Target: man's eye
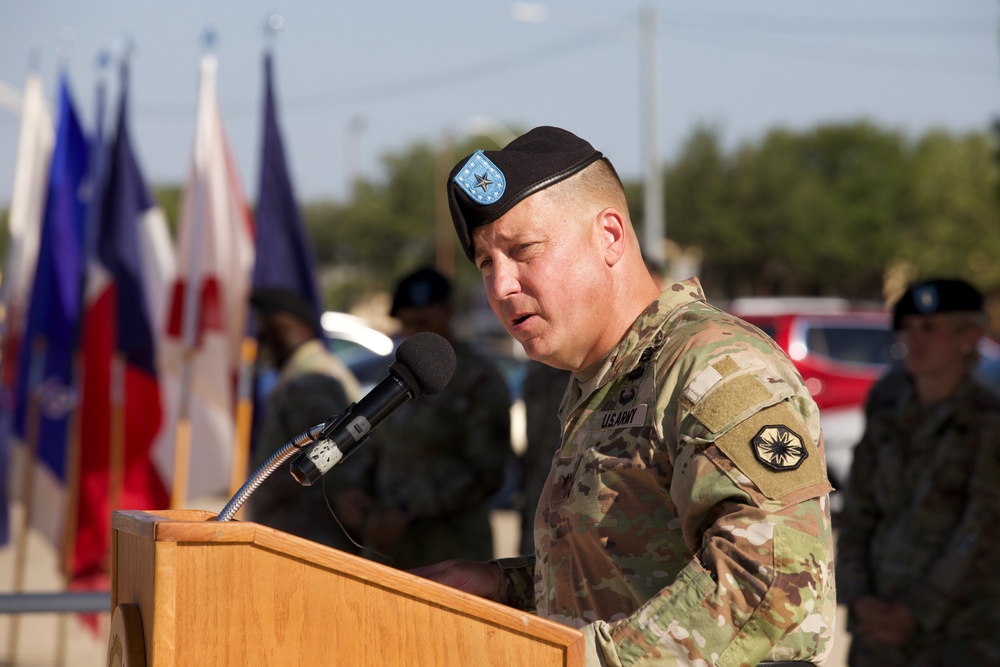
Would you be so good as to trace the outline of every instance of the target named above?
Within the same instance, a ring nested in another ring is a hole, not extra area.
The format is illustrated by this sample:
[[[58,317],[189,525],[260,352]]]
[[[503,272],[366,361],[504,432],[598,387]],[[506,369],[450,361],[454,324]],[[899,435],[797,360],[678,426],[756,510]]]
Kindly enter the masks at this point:
[[[515,247],[512,251],[512,256],[519,257],[523,257],[529,254],[532,249],[533,249],[535,244],[531,243],[526,244],[522,244]]]

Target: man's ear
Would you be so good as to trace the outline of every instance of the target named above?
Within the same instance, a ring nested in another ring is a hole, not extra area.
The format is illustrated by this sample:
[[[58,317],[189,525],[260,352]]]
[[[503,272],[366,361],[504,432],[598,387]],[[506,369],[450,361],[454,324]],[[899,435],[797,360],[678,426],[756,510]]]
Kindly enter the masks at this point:
[[[610,266],[615,265],[623,256],[625,251],[626,223],[621,211],[614,207],[607,207],[600,212],[597,217],[597,222],[601,236],[605,262]]]

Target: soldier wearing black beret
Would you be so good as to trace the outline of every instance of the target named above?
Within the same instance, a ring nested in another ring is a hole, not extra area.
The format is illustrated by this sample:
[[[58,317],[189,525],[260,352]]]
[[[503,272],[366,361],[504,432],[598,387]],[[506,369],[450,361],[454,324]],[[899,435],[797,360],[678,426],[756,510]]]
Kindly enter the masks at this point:
[[[904,316],[917,314],[924,315],[947,312],[983,313],[984,303],[982,295],[975,287],[961,279],[948,278],[923,281],[910,285],[893,307],[893,328],[898,331],[902,328],[902,320]]]
[[[539,126],[497,150],[479,150],[457,162],[446,183],[453,223],[466,256],[480,269],[491,309],[530,359],[571,372],[558,416],[562,437],[534,517],[534,555],[485,563],[452,561],[416,570],[422,575],[583,630],[587,665],[766,664],[768,660],[823,661],[832,644],[836,604],[832,575],[833,546],[824,455],[817,408],[790,361],[762,333],[708,304],[696,277],[664,286],[650,274],[631,220],[622,183],[607,157],[584,139],[559,127]]]
[[[1000,418],[1000,398],[976,378],[977,344],[986,327],[982,294],[965,280],[951,278],[920,281],[910,286],[893,306],[893,324],[906,351],[902,368],[890,372],[869,391],[864,436],[855,449],[840,525],[837,572],[839,601],[848,606],[848,627],[852,634],[849,662],[853,667],[919,665],[1000,664],[1000,553],[995,546],[1000,542]]]

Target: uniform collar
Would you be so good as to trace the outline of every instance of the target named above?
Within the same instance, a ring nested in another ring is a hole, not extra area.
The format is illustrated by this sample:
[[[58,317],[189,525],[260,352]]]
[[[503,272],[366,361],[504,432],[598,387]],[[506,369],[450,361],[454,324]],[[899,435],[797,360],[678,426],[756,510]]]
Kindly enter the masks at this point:
[[[609,380],[632,371],[642,363],[645,350],[662,345],[669,333],[669,327],[663,326],[676,311],[692,303],[706,301],[699,279],[693,277],[668,286],[640,315],[615,347],[593,365],[574,375],[574,399],[579,399],[590,394]]]

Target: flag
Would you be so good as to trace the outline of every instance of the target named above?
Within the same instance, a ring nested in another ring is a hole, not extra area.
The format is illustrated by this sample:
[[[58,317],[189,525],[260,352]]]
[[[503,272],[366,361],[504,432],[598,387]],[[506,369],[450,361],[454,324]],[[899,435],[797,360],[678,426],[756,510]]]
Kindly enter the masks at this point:
[[[37,73],[30,73],[26,80],[22,104],[21,123],[12,195],[8,221],[9,237],[0,290],[3,314],[0,318],[0,424],[0,545],[7,544],[10,538],[7,482],[10,459],[10,438],[16,406],[17,362],[23,337],[31,284],[35,270],[49,168],[54,139],[53,122],[43,95],[41,80]]]
[[[153,202],[132,149],[128,126],[128,86],[126,69],[123,65],[115,136],[93,205],[97,220],[94,250],[89,262],[82,342],[83,355],[78,494],[75,537],[69,567],[74,580],[107,574],[110,543],[109,515],[113,509],[163,509],[169,504],[166,486],[151,459],[152,447],[164,430],[156,348],[157,321],[162,322],[168,280],[173,278],[173,259],[164,216]]]
[[[278,123],[273,91],[272,56],[266,52],[264,62],[264,114],[262,152],[256,216],[257,234],[253,286],[281,286],[295,291],[313,306],[318,322],[322,309],[316,278],[315,262],[295,196],[294,189],[289,175],[281,133]]]
[[[254,255],[254,225],[225,134],[216,93],[217,60],[213,54],[205,54],[201,62],[196,134],[191,170],[183,192],[177,254],[178,276],[170,297],[164,374],[173,439],[155,452],[155,460],[165,478],[172,480],[172,506],[186,504],[187,498],[226,493],[229,485],[235,439],[235,410],[236,382],[240,361],[240,345],[245,333],[249,291]],[[186,462],[185,443],[190,443],[190,462]]]
[[[67,440],[70,416],[75,408],[74,363],[81,307],[84,255],[84,231],[86,215],[85,184],[88,166],[88,144],[74,108],[67,79],[64,74],[60,80],[57,129],[51,162],[36,264],[23,343],[18,357],[15,432],[37,456],[32,481],[33,497],[28,498],[32,524],[57,544],[61,544],[65,502]]]
[[[322,306],[316,278],[315,261],[295,195],[287,164],[283,140],[278,122],[273,83],[273,59],[269,50],[264,57],[264,97],[262,147],[256,215],[256,247],[252,286],[283,286],[301,295],[312,307],[316,317],[317,336],[323,336],[320,320]],[[266,392],[261,387],[272,382],[274,377],[258,376],[255,364],[256,344],[252,313],[248,320],[248,337],[253,338],[252,351],[241,370],[245,379],[241,384],[247,395],[240,396],[241,409],[252,411],[252,419],[244,419],[246,431],[255,431],[259,424]],[[254,440],[251,433],[243,431],[240,435],[248,441]],[[248,470],[235,470],[235,474],[246,476]],[[245,442],[244,449],[249,450],[249,442]]]

